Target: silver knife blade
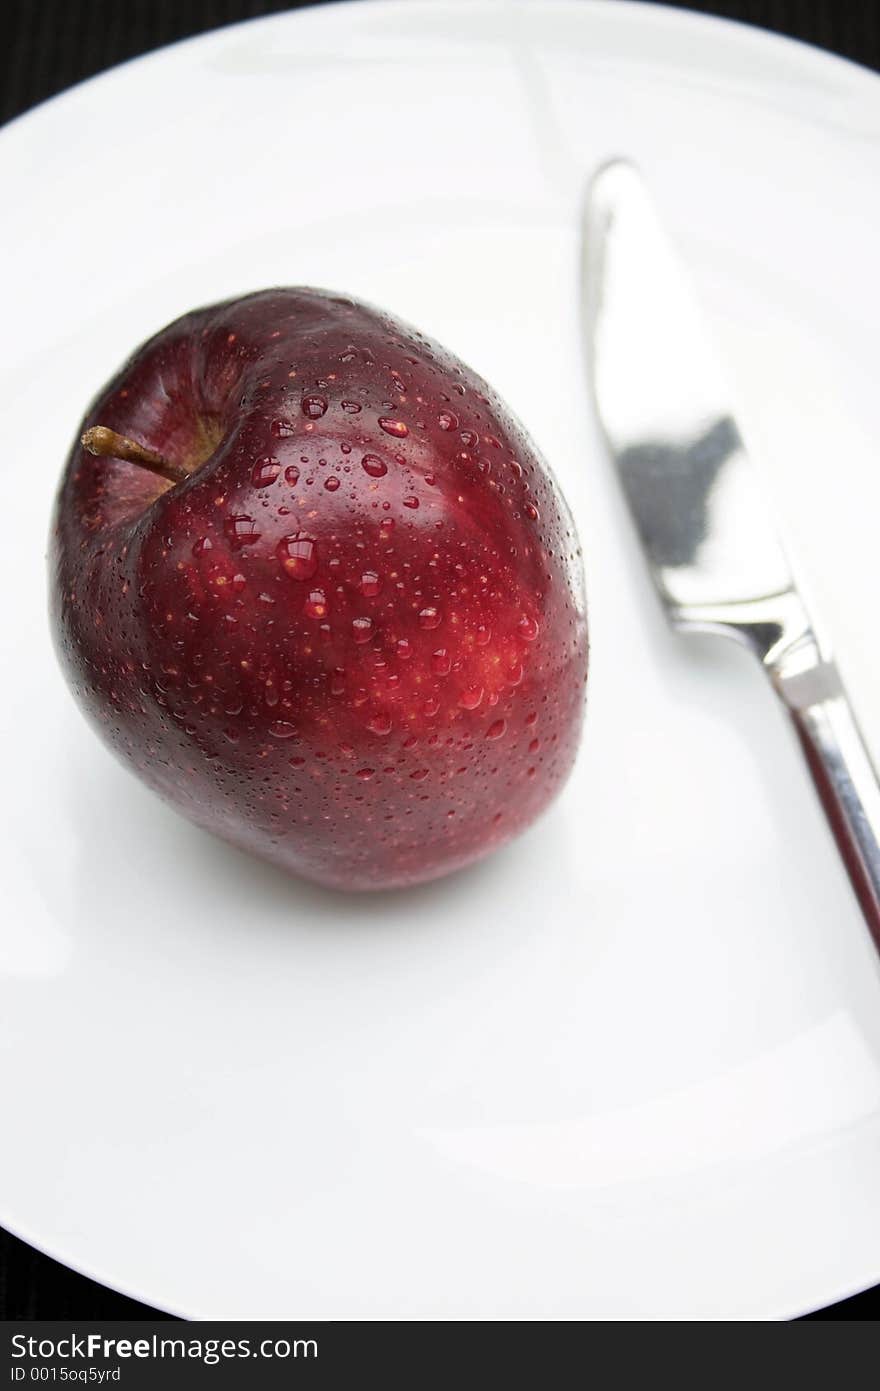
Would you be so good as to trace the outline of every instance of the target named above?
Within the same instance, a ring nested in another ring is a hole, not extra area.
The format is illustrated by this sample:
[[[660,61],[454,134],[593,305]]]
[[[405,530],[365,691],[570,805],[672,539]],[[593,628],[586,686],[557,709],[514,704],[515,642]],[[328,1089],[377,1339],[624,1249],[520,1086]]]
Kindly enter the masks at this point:
[[[774,525],[758,472],[747,454],[730,404],[729,395],[689,279],[660,222],[639,171],[626,161],[615,160],[600,168],[588,189],[583,231],[585,309],[591,350],[591,375],[597,411],[661,598],[676,627],[705,627],[705,611],[745,604],[795,590],[790,567]]]
[[[772,521],[760,477],[748,456],[692,288],[662,228],[638,171],[622,160],[602,167],[589,188],[584,223],[584,283],[595,402],[643,547],[670,620],[678,628],[721,633],[745,643],[760,660],[791,717],[826,815],[874,941],[880,952],[880,784],[828,646],[806,610]]]

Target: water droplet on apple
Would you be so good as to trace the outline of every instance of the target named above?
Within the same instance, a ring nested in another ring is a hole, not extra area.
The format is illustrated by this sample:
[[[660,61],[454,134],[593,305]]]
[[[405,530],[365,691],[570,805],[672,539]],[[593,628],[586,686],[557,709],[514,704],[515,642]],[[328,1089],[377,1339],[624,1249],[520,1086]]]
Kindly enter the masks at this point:
[[[481,704],[484,693],[483,687],[479,685],[472,685],[467,687],[460,693],[458,702],[461,707],[468,710],[476,709]]]
[[[338,490],[340,486],[340,480],[336,475],[332,475],[324,481],[324,488],[329,492],[334,492]]]
[[[213,543],[209,537],[204,536],[197,539],[192,548],[192,552],[194,556],[198,557],[210,551],[213,547]]]
[[[347,412],[353,414],[359,413],[362,408],[360,404],[351,400],[343,400],[341,403],[342,409]]]
[[[403,498],[403,505],[410,509],[417,509],[420,505],[417,497],[411,495]]]
[[[440,707],[440,701],[433,697],[429,697],[424,703],[422,708],[425,716],[431,718],[438,714]]]
[[[444,410],[438,414],[438,423],[440,428],[444,431],[451,431],[457,429],[459,422],[458,418],[452,411]]]
[[[476,630],[475,635],[475,641],[478,646],[482,647],[487,646],[491,639],[491,630],[481,624]]]
[[[365,781],[372,778],[375,770],[368,767],[364,767],[357,770],[355,775],[360,779]]]
[[[532,642],[537,638],[539,630],[539,624],[535,619],[523,614],[517,626],[518,635],[525,641]]]
[[[433,673],[439,676],[447,676],[451,669],[451,657],[446,649],[439,649],[432,654],[431,662],[431,666]]]
[[[402,638],[396,642],[396,651],[399,658],[404,659],[409,659],[412,655],[412,646],[408,639]]]
[[[533,521],[538,521],[540,518],[540,514],[538,508],[530,502],[525,504],[524,509],[525,514]]]
[[[301,405],[302,413],[308,418],[313,420],[321,418],[325,414],[328,404],[324,396],[317,394],[307,394],[302,398]]]
[[[295,434],[295,428],[291,422],[284,419],[278,418],[273,420],[270,425],[270,432],[273,437],[277,439],[286,438]]]
[[[304,607],[305,613],[310,617],[316,619],[321,619],[325,617],[327,612],[327,603],[326,596],[323,590],[319,589],[313,589],[309,594]]]
[[[419,626],[428,630],[438,627],[441,621],[442,617],[437,607],[431,605],[423,608],[418,615]]]
[[[368,617],[358,617],[352,620],[352,632],[354,640],[357,644],[364,644],[368,642],[372,639],[374,632],[374,627],[372,619]]]
[[[224,524],[225,534],[233,549],[240,549],[247,545],[253,544],[260,539],[261,534],[255,522],[250,516],[240,514],[228,516]]]
[[[415,781],[422,781],[429,776],[429,769],[425,768],[421,768],[414,771],[410,774],[410,778]]]
[[[503,718],[493,722],[486,731],[486,737],[493,740],[501,738],[504,734],[506,730],[506,722]]]
[[[360,587],[362,594],[368,597],[373,597],[379,594],[382,582],[378,574],[373,571],[366,571],[361,575]]]
[[[315,573],[318,567],[317,545],[314,539],[304,533],[300,532],[284,538],[278,543],[277,554],[285,572],[290,578],[301,581],[311,578]]]
[[[296,729],[294,725],[285,721],[275,721],[269,725],[269,732],[272,737],[281,740],[288,739],[296,735]]]
[[[331,675],[329,685],[330,693],[335,696],[340,696],[344,694],[345,690],[345,670],[337,667]]]
[[[370,454],[366,454],[362,460],[362,466],[364,470],[370,477],[379,478],[387,474],[387,466],[382,459],[377,456]]]
[[[281,465],[278,460],[269,455],[258,460],[255,464],[252,471],[252,484],[258,488],[265,488],[274,483],[281,471]]]
[[[392,720],[386,713],[376,713],[368,720],[367,725],[368,729],[375,734],[384,737],[390,733],[392,726]]]
[[[402,421],[387,417],[380,417],[378,423],[381,429],[388,435],[398,438],[405,438],[409,433],[409,427]]]
[[[295,465],[290,465],[285,470],[285,481],[291,486],[295,486],[299,480],[300,474],[299,468]]]

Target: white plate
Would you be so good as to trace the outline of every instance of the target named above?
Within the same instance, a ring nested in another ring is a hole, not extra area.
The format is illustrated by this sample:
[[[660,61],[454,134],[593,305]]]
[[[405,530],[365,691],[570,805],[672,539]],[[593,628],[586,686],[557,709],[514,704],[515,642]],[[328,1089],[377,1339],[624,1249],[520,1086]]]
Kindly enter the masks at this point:
[[[693,265],[740,394],[747,433],[766,458],[800,561],[832,629],[873,747],[880,752],[880,646],[877,642],[880,397],[877,382],[880,83],[856,67],[757,32],[646,5],[468,3],[335,5],[224,30],[123,67],[44,106],[0,135],[7,243],[2,358],[3,827],[0,848],[5,910],[0,957],[0,1221],[69,1264],[172,1312],[213,1317],[739,1318],[789,1316],[880,1279],[880,974],[790,733],[748,658],[716,642],[672,638],[655,605],[594,430],[583,379],[576,296],[576,215],[584,174],[611,152],[639,159]],[[287,880],[189,827],[118,768],[81,722],[53,661],[46,634],[43,560],[49,503],[70,437],[89,396],[143,336],[192,305],[275,282],[332,285],[382,303],[444,341],[498,385],[550,458],[576,512],[586,548],[594,649],[586,743],[561,801],[520,843],[478,868],[419,892],[349,900]]]

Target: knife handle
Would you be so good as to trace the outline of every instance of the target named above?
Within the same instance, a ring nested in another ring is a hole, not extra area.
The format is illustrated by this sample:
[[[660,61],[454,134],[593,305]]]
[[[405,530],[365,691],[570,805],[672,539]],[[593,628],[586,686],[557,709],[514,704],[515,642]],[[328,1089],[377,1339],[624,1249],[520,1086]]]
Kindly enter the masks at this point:
[[[875,945],[880,952],[880,783],[834,662],[820,658],[814,667],[791,676],[770,667],[777,691],[789,711],[821,801]]]

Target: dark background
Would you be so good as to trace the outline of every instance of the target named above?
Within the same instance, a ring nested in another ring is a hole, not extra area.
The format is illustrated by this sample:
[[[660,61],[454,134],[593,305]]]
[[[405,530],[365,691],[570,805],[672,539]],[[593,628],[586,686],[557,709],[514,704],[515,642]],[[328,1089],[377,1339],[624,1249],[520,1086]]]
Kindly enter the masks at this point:
[[[228,23],[304,6],[292,0],[4,0],[0,0],[0,61],[2,65],[0,120],[8,120],[57,92],[108,67],[149,50]],[[157,1317],[157,1312],[69,1271],[0,1229],[0,1319],[132,1319]],[[816,44],[880,72],[880,0],[678,0],[675,7],[736,19]],[[880,1317],[880,1287],[807,1317],[813,1318],[873,1320]]]

